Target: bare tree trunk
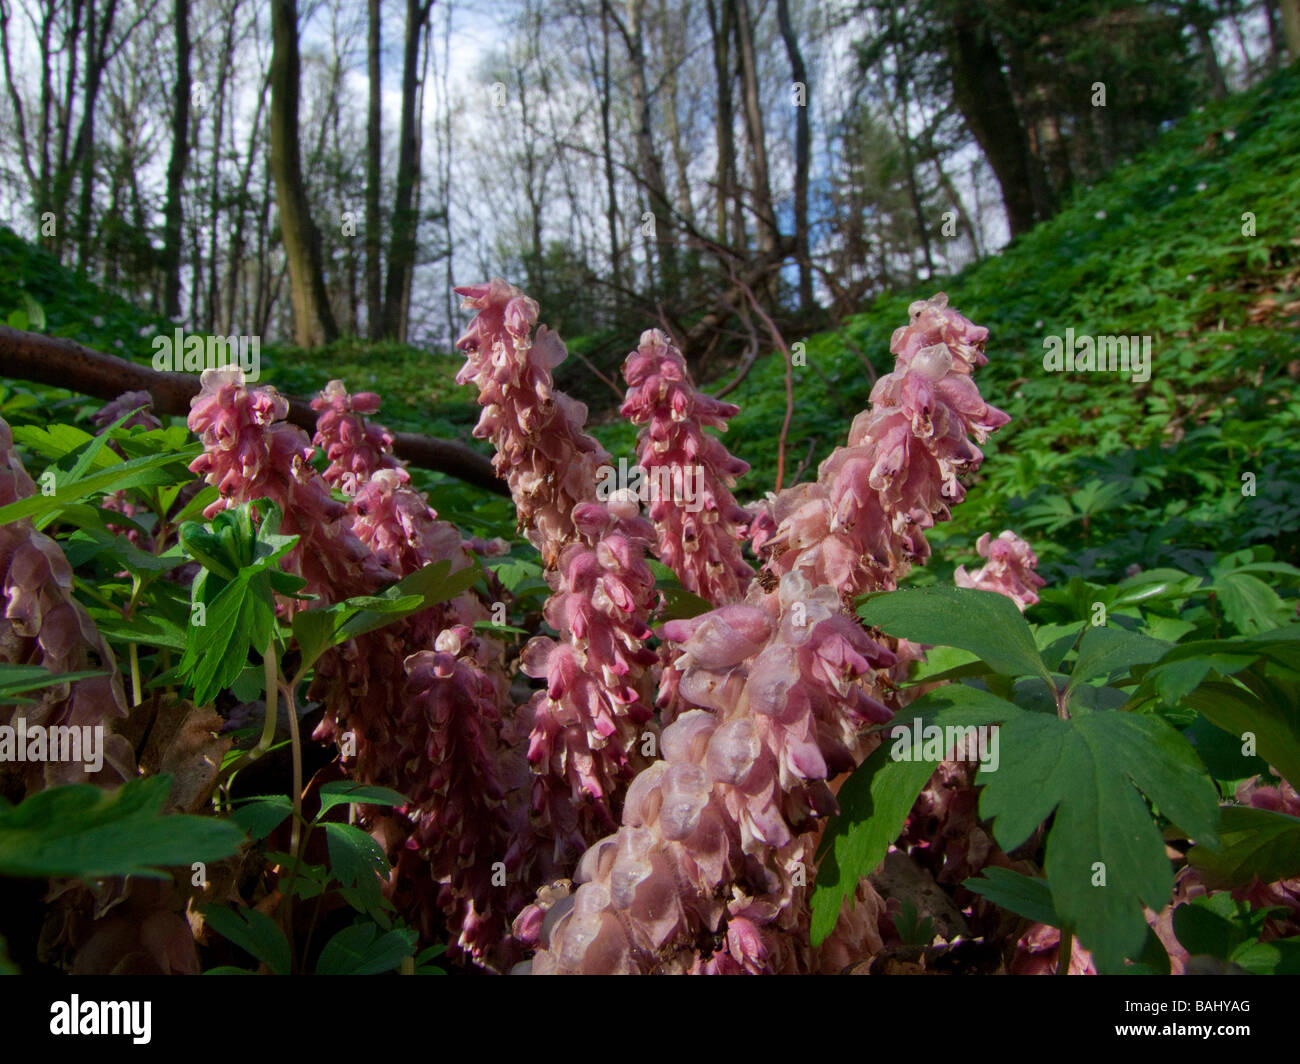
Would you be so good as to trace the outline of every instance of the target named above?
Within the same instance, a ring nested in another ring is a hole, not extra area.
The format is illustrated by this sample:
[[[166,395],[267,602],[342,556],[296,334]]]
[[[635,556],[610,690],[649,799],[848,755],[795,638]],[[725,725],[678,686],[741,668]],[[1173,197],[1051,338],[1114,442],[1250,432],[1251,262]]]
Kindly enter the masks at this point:
[[[729,221],[734,217],[736,226],[731,239],[737,248],[744,247],[744,227],[736,190],[734,124],[734,111],[730,46],[735,21],[734,0],[720,0],[720,9],[715,6],[715,0],[706,0],[711,35],[717,96],[716,121],[717,170],[716,175],[716,238],[720,244],[728,244]]]
[[[788,0],[777,0],[777,13],[780,30],[790,62],[793,82],[803,86],[803,103],[796,107],[796,140],[794,194],[795,253],[799,268],[799,303],[801,311],[808,313],[813,306],[812,270],[809,240],[808,201],[809,195],[810,139],[809,119],[810,91],[806,70],[790,15]],[[927,261],[930,256],[927,241]]]
[[[965,0],[958,0],[952,5],[949,38],[949,54],[955,102],[999,181],[1012,237],[1026,232],[1038,221],[1050,215],[1050,210],[1044,212],[1037,188],[1045,183],[1033,170],[1038,164],[1030,152],[1027,136],[1002,68],[1002,58],[979,11],[968,7]]]
[[[1214,14],[1198,1],[1188,6],[1186,16],[1192,27],[1203,59],[1213,98],[1217,100],[1224,100],[1228,94],[1226,81],[1215,50],[1211,31],[1215,20]]]
[[[174,320],[180,318],[181,306],[180,248],[182,225],[182,184],[189,152],[189,114],[192,91],[190,67],[191,45],[189,34],[189,0],[176,0],[174,8],[177,73],[173,94],[172,139],[171,153],[167,170],[167,188],[164,212],[164,239],[160,257],[164,284],[163,312]]]
[[[1300,60],[1300,0],[1280,0],[1279,5],[1281,13],[1284,34],[1289,54],[1289,62],[1294,63]]]
[[[754,211],[758,221],[756,244],[760,254],[768,254],[778,245],[780,235],[775,216],[771,191],[755,53],[754,28],[748,0],[736,0],[735,9],[737,14],[736,31],[740,61],[744,116],[750,148],[750,170]]]
[[[416,113],[421,29],[431,10],[434,1],[408,0],[403,67],[402,104],[398,167],[388,266],[384,297],[383,335],[404,342],[408,323],[404,314],[405,294],[409,291],[418,242],[418,213],[414,210],[415,189],[420,179],[419,143]]]
[[[271,122],[270,127],[271,167],[290,278],[295,342],[304,347],[335,340],[338,332],[324,282],[320,235],[311,218],[301,172],[298,122],[300,78],[296,0],[272,0]]]
[[[227,92],[230,70],[230,64],[221,64],[213,104],[213,138],[210,159],[211,175],[210,179],[208,228],[209,234],[209,271],[205,312],[205,320],[208,331],[216,331],[220,308],[219,244],[222,209],[222,187],[220,171],[222,138],[224,133]],[[233,0],[226,15],[227,21],[222,54],[231,55],[234,50],[235,27],[241,0]]]
[[[365,278],[369,337],[373,340],[381,338],[383,326],[380,199],[382,138],[381,77],[381,0],[368,0],[368,72],[369,80],[365,222],[366,267]]]
[[[650,95],[646,70],[644,39],[644,0],[626,0],[626,24],[613,11],[608,0],[604,0],[604,6],[610,18],[623,36],[629,57],[629,85],[638,156],[639,177],[646,192],[653,221],[659,270],[657,290],[665,298],[671,300],[679,281],[671,206],[667,196],[663,166],[654,141]]]
[[[610,43],[609,38],[609,16],[603,4],[601,10],[601,31],[602,35],[600,113],[603,163],[606,188],[606,216],[611,264],[611,278],[614,284],[616,306],[621,301],[622,271],[621,252],[618,237],[618,205],[612,145],[611,120],[612,90]]]

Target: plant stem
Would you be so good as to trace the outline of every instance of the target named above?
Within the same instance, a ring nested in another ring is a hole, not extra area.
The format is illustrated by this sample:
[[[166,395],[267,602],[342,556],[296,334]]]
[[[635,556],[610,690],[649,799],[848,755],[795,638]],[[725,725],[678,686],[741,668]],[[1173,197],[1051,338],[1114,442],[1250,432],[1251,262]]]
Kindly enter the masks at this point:
[[[1072,957],[1073,935],[1072,930],[1063,927],[1060,932],[1057,961],[1057,975],[1068,975]]]
[[[299,857],[299,846],[301,839],[302,801],[302,747],[293,688],[287,686],[284,693],[290,731],[292,762],[292,785],[293,819],[290,851],[295,858]]]
[[[138,706],[142,700],[141,681],[138,652],[138,645],[133,641],[129,646],[129,658],[132,686],[132,706]]]

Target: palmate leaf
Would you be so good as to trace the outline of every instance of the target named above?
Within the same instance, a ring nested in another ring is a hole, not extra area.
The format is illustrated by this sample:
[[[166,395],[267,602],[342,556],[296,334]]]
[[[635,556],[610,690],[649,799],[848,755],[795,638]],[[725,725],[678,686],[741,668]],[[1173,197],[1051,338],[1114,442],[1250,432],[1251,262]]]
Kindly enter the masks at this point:
[[[1070,720],[1012,709],[1001,730],[1001,763],[997,772],[981,770],[977,782],[985,786],[980,801],[980,815],[993,819],[994,836],[1005,851],[1016,849],[1054,811],[1056,816],[1047,840],[1045,871],[1059,918],[1093,953],[1103,971],[1120,971],[1125,958],[1138,956],[1147,938],[1143,904],[1158,910],[1167,902],[1174,879],[1161,834],[1139,792],[1145,793],[1165,816],[1205,845],[1217,845],[1217,791],[1188,743],[1173,729],[1156,718],[1121,712],[1093,712]]]
[[[323,948],[316,967],[316,975],[375,975],[393,971],[407,958],[413,956],[417,938],[416,931],[409,929],[394,929],[382,933],[374,923],[361,923],[339,931]]]
[[[186,466],[202,450],[197,445],[182,452],[156,455],[128,461],[89,475],[70,485],[56,484],[56,494],[48,496],[39,493],[0,507],[0,526],[25,518],[39,520],[49,514],[52,520],[65,505],[80,502],[91,495],[107,493],[126,488],[183,483],[193,479]]]
[[[231,943],[246,951],[277,975],[289,975],[291,968],[291,950],[284,933],[269,916],[255,909],[240,909],[235,911],[215,905],[207,905],[199,907],[208,924]]]
[[[105,670],[86,670],[68,673],[55,674],[38,665],[23,665],[0,663],[0,704],[12,704],[28,701],[17,696],[50,687],[98,676],[105,675]]]
[[[293,632],[300,651],[300,672],[304,672],[330,647],[392,623],[459,595],[482,576],[479,567],[472,565],[452,573],[450,561],[430,563],[374,596],[358,596],[328,606],[297,612],[292,621]]]
[[[962,885],[968,889],[988,899],[1001,908],[1036,922],[1059,928],[1061,922],[1053,904],[1050,888],[1045,880],[1020,874],[1006,868],[990,866],[983,869],[979,878],[974,877],[966,879]]]

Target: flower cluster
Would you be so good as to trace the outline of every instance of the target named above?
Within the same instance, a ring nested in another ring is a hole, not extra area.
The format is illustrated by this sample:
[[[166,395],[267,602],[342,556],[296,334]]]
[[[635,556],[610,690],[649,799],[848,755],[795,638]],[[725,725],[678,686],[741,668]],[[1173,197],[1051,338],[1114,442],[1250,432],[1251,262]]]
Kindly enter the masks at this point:
[[[1044,586],[1045,581],[1034,571],[1037,565],[1037,557],[1028,543],[1009,530],[993,541],[986,532],[977,540],[977,551],[980,557],[987,559],[986,565],[969,574],[964,565],[959,565],[954,574],[954,582],[958,588],[976,588],[1000,593],[1013,600],[1022,611],[1039,601],[1036,589]]]
[[[608,503],[586,502],[573,509],[574,524],[595,546],[571,542],[560,555],[558,570],[548,575],[554,592],[545,606],[545,619],[561,636],[561,641],[538,635],[524,647],[521,664],[526,675],[547,681],[545,689],[537,692],[528,707],[533,723],[527,757],[539,774],[534,787],[534,806],[553,830],[558,854],[566,850],[579,855],[593,837],[616,826],[617,800],[645,758],[639,753],[642,727],[652,716],[647,670],[658,660],[644,642],[652,634],[646,622],[657,598],[645,554],[653,538],[653,527],[641,516],[637,501],[617,491]]]
[[[15,780],[28,793],[63,784],[91,782],[110,787],[136,776],[135,759],[130,743],[111,729],[115,720],[127,717],[127,703],[113,653],[73,593],[73,571],[57,542],[35,529],[27,518],[0,525],[0,663],[42,667],[54,674],[102,669],[106,674],[48,687],[36,694],[34,705],[0,707],[0,724],[10,724],[17,716],[25,717],[29,726],[104,726],[104,763],[99,773],[87,774],[81,762],[61,761],[6,763],[0,776],[0,794],[7,790],[5,775],[19,773]],[[10,426],[0,418],[0,507],[35,494],[36,487],[15,450]]]
[[[894,371],[878,380],[870,395],[871,407],[854,420],[847,444],[822,462],[817,482],[799,485],[777,497],[754,538],[755,548],[766,547],[772,572],[805,571],[818,586],[831,586],[850,597],[866,590],[892,589],[914,563],[923,563],[930,551],[922,532],[950,516],[949,507],[965,497],[959,474],[977,469],[984,455],[975,445],[1009,420],[1009,416],[985,403],[971,377],[972,369],[988,361],[982,351],[988,333],[948,307],[943,293],[909,306],[911,324],[896,330],[889,349],[898,357]]]
[[[304,431],[284,421],[289,403],[272,387],[247,388],[239,367],[205,370],[201,378],[202,391],[192,399],[188,424],[206,448],[189,468],[219,489],[220,497],[203,511],[208,518],[228,508],[266,496],[282,510],[281,532],[301,537],[286,559],[286,568],[307,580],[305,591],[328,601],[370,591],[385,580],[377,560],[350,530],[346,508],[331,497],[328,484],[308,463],[314,449]]]
[[[836,809],[826,779],[853,766],[857,726],[888,719],[889,711],[855,681],[893,663],[893,656],[843,613],[834,590],[813,588],[800,573],[786,574],[776,594],[727,606],[700,618],[665,625],[664,637],[682,642],[682,696],[704,707],[683,712],[662,734],[662,758],[639,775],[628,791],[621,829],[586,852],[578,869],[576,894],[551,909],[537,933],[543,948],[534,959],[535,972],[672,971],[805,971],[816,962],[795,946],[799,936],[784,934],[806,922],[804,899],[812,877],[817,819]],[[727,931],[722,946],[709,944],[725,917]]]
[[[685,588],[716,605],[739,600],[755,573],[742,557],[740,546],[751,515],[737,504],[730,490],[749,465],[730,455],[719,439],[702,431],[706,426],[722,430],[739,409],[697,391],[681,354],[659,330],[647,330],[624,364],[623,375],[630,388],[620,412],[634,424],[645,425],[638,438],[639,464],[651,485],[672,487],[670,497],[653,497],[648,512],[657,529],[659,559],[676,573]]]
[[[563,547],[582,538],[574,523],[573,510],[579,503],[594,500],[598,469],[610,459],[596,439],[582,431],[587,412],[583,404],[553,389],[552,369],[568,356],[560,337],[543,326],[531,334],[539,313],[536,303],[505,282],[497,278],[489,283],[455,289],[468,307],[479,311],[456,346],[467,353],[467,362],[456,378],[459,384],[473,383],[478,389],[482,413],[473,435],[493,441],[495,470],[508,482],[522,528],[549,568],[556,565]]]
[[[356,494],[360,486],[380,470],[397,468],[397,461],[392,457],[393,437],[382,426],[365,421],[365,415],[374,415],[380,407],[380,396],[369,392],[349,394],[340,380],[331,380],[310,405],[319,413],[313,443],[323,451],[330,464],[322,475],[329,484],[350,496]]]
[[[877,740],[863,736],[864,726],[889,719],[891,711],[874,693],[897,657],[867,634],[845,608],[846,600],[864,589],[892,587],[907,565],[927,555],[922,530],[949,516],[948,506],[963,496],[957,474],[976,468],[983,457],[968,436],[981,440],[1008,418],[984,403],[970,378],[988,334],[949,309],[941,296],[911,307],[912,323],[892,338],[899,365],[872,390],[873,408],[856,419],[848,443],[823,462],[817,482],[787,490],[773,500],[755,545],[768,547],[768,563],[744,601],[663,628],[664,639],[681,646],[668,680],[682,706],[662,737],[663,760],[648,767],[629,788],[620,830],[588,850],[579,865],[573,897],[524,911],[515,933],[540,945],[530,969],[537,972],[660,971],[807,971],[826,961],[795,945],[804,938],[787,932],[807,924],[806,896],[821,819],[837,808],[826,780],[856,765]],[[880,910],[877,898],[864,911],[842,918],[828,955],[838,961],[880,944],[870,914]]]

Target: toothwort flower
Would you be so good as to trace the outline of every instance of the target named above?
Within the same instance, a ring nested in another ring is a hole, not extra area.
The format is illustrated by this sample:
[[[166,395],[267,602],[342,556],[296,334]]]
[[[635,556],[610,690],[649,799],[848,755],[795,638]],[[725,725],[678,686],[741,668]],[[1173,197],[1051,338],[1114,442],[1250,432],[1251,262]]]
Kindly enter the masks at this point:
[[[664,639],[680,646],[665,683],[675,686],[677,717],[662,735],[663,760],[650,765],[629,787],[620,830],[590,848],[579,863],[573,897],[550,904],[542,919],[532,906],[516,920],[516,933],[534,935],[540,947],[530,967],[536,972],[805,971],[831,967],[878,949],[879,899],[868,885],[858,887],[863,905],[842,915],[834,934],[818,954],[803,946],[814,853],[823,818],[837,808],[826,781],[857,764],[878,741],[863,729],[892,715],[880,696],[883,676],[898,663],[894,653],[869,635],[845,607],[863,589],[893,587],[908,565],[928,555],[922,532],[963,496],[958,474],[977,467],[982,456],[968,438],[982,439],[1008,418],[984,403],[970,378],[988,334],[949,309],[941,296],[911,306],[912,323],[892,338],[898,367],[872,390],[873,408],[856,419],[848,444],[823,462],[817,483],[790,488],[772,501],[764,535],[769,561],[744,600],[662,628]]]
[[[722,430],[740,408],[712,398],[697,390],[681,354],[661,331],[649,329],[641,335],[639,347],[628,356],[622,373],[630,388],[620,412],[634,424],[646,426],[638,436],[638,461],[651,485],[672,487],[671,498],[652,497],[648,512],[657,529],[659,559],[676,573],[686,589],[717,605],[739,600],[755,573],[742,557],[740,546],[751,515],[738,505],[730,490],[750,466],[731,455],[717,438],[702,431],[707,426]]]
[[[1038,559],[1029,544],[1008,529],[1002,532],[996,540],[991,540],[989,533],[984,533],[977,542],[977,551],[988,563],[969,574],[964,565],[959,565],[954,574],[954,584],[960,588],[973,588],[997,592],[1013,600],[1022,612],[1029,606],[1037,603],[1039,599],[1035,589],[1044,586],[1045,582],[1035,571]]]

